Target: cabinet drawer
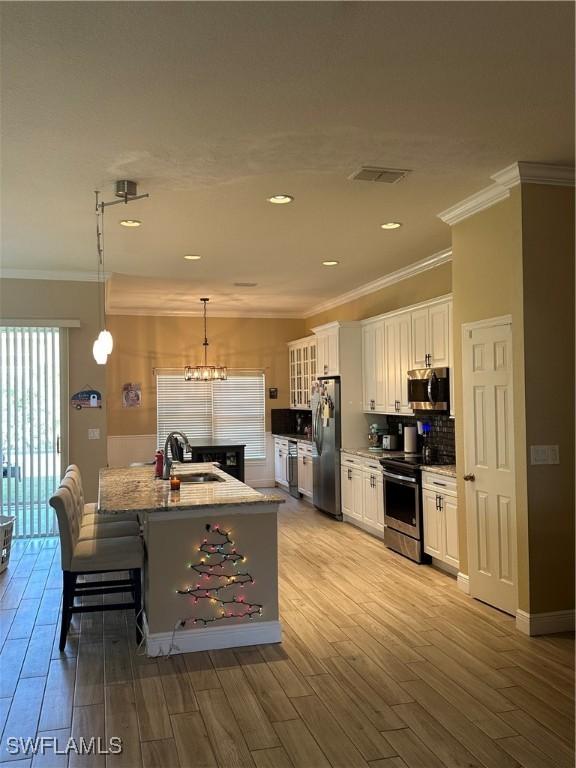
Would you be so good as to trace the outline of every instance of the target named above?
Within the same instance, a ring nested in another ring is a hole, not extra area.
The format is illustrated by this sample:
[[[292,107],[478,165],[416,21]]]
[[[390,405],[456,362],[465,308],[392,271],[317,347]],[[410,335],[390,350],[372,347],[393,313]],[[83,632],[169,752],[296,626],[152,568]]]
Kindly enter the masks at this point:
[[[362,467],[363,461],[360,457],[352,454],[342,453],[341,456],[341,466],[352,466],[360,468]]]
[[[377,461],[373,461],[364,459],[362,462],[362,468],[366,471],[370,473],[375,473],[380,474],[382,470],[381,464]]]
[[[422,472],[422,483],[423,487],[440,493],[457,494],[457,489],[456,478],[451,477],[443,474],[438,474],[427,470]]]

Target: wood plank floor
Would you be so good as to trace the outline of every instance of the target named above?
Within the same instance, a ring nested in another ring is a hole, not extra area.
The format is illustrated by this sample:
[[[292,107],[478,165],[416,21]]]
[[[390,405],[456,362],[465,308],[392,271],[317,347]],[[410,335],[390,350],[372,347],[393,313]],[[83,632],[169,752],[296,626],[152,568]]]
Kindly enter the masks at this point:
[[[381,542],[356,529],[323,516],[308,505],[287,497],[280,521],[281,610],[284,632],[283,644],[148,660],[134,652],[132,616],[117,612],[76,615],[65,653],[57,650],[61,574],[56,540],[15,542],[9,570],[0,576],[0,730],[3,734],[1,762],[21,768],[82,767],[99,768],[425,768],[571,768],[574,764],[573,637],[565,635],[529,639],[515,631],[513,619],[462,595],[451,577],[411,562],[387,550]],[[121,755],[17,756],[7,754],[7,737],[54,736],[62,747],[69,737],[123,738]]]

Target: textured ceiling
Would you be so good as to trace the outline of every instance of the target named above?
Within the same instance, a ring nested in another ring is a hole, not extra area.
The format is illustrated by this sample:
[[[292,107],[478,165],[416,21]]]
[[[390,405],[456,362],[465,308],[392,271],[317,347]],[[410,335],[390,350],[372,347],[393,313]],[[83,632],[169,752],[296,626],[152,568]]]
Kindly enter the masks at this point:
[[[490,175],[516,160],[573,163],[573,4],[550,2],[442,3],[284,2],[2,3],[2,262],[11,269],[91,271],[95,268],[93,190],[99,188],[111,200],[115,179],[134,178],[150,199],[106,210],[106,269],[116,274],[108,293],[116,311],[181,310],[204,294],[212,297],[212,309],[296,313],[450,246],[450,232],[435,214],[490,183]],[[348,180],[362,163],[412,169],[412,174],[394,186]],[[265,197],[280,192],[296,196],[293,205],[271,206]],[[144,226],[128,231],[117,223],[123,217],[141,218]],[[404,222],[401,229],[384,233],[378,224],[392,219]],[[258,281],[258,288],[235,289],[234,281]],[[184,253],[201,253],[202,261],[184,262]],[[322,259],[339,259],[336,269],[321,267]]]

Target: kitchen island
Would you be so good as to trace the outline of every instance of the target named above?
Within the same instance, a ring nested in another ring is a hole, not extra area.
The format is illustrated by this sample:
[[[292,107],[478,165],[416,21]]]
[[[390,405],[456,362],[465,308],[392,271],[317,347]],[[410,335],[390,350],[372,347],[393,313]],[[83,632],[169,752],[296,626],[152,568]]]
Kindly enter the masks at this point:
[[[277,642],[282,639],[278,610],[278,552],[277,519],[278,506],[283,501],[279,496],[262,494],[222,471],[215,463],[174,464],[175,474],[182,478],[180,490],[170,490],[170,480],[155,480],[153,467],[132,467],[100,470],[98,511],[104,513],[136,512],[142,525],[146,554],[143,589],[147,651],[149,655],[176,653]],[[205,474],[209,476],[200,482],[192,482]]]

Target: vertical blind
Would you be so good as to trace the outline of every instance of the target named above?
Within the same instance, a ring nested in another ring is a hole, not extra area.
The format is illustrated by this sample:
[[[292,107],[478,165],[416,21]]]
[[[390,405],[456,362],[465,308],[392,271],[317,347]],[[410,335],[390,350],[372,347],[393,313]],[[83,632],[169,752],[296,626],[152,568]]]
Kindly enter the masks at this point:
[[[47,502],[58,484],[60,477],[59,437],[60,433],[60,332],[59,328],[29,327],[0,327],[0,423],[2,478],[0,489],[0,503],[2,515],[15,516],[14,536],[29,537],[53,535],[55,531],[54,515]]]
[[[158,444],[163,445],[168,434],[175,429],[185,433],[189,439],[205,441],[220,440],[232,443],[245,443],[245,459],[264,459],[266,454],[265,427],[265,382],[263,373],[231,373],[226,381],[204,382],[185,382],[182,374],[157,374],[157,422]]]

